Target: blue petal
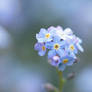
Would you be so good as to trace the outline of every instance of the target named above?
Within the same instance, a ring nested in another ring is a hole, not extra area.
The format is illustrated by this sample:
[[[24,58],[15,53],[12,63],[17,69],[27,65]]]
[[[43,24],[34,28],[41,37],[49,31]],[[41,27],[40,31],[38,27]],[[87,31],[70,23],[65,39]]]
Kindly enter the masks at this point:
[[[64,50],[63,49],[60,49],[56,50],[56,52],[61,58],[63,56],[64,52]]]
[[[72,60],[67,63],[65,64],[68,66],[69,66],[73,65],[74,61],[75,60]]]
[[[77,38],[79,43],[82,43],[82,41],[78,36]]]
[[[36,38],[38,41],[39,42],[44,42],[44,35],[42,34],[36,34]]]
[[[55,41],[53,42],[59,42],[60,41],[60,37],[56,36],[56,38],[55,36],[53,40]]]
[[[66,42],[64,41],[60,41],[59,44],[61,46],[66,45]]]
[[[44,42],[45,35],[47,32],[47,30],[42,28],[39,33],[40,34],[36,34],[36,38],[38,41],[39,42]]]
[[[82,52],[84,52],[84,50],[80,44],[77,44],[77,48]]]
[[[50,30],[50,32],[49,32],[53,38],[56,34],[56,31],[54,30]]]
[[[47,30],[43,28],[41,28],[39,34],[41,36],[45,35],[47,32]]]
[[[38,38],[38,42],[41,43],[45,42],[44,38]]]
[[[47,51],[40,51],[37,53],[41,56],[44,56],[46,52]]]
[[[76,47],[75,46],[74,53],[77,54],[78,52],[78,51]]]
[[[41,50],[42,44],[41,43],[37,43],[34,45],[34,49],[37,50]]]
[[[56,63],[53,59],[50,64],[51,64],[51,65],[56,67],[58,64],[59,63]]]
[[[71,52],[69,55],[75,59],[77,59],[76,55],[74,54],[76,53]]]
[[[48,53],[48,58],[51,58],[56,55],[56,54],[55,50],[50,50]]]
[[[57,66],[61,63],[60,58],[56,60],[52,57],[51,59],[52,61],[51,60],[51,65],[56,66]],[[58,60],[58,61],[57,62],[57,60]]]
[[[65,57],[69,60],[67,64],[66,62],[66,65],[71,66],[74,62],[75,60],[76,59],[70,56]]]
[[[45,42],[51,42],[51,40],[53,40],[51,37],[50,38],[46,39],[48,38],[44,38]]]
[[[59,66],[59,70],[64,71],[66,67],[66,65],[62,64],[60,65]]]
[[[55,43],[52,42],[48,42],[45,44],[46,48],[51,49],[53,48],[53,44]]]

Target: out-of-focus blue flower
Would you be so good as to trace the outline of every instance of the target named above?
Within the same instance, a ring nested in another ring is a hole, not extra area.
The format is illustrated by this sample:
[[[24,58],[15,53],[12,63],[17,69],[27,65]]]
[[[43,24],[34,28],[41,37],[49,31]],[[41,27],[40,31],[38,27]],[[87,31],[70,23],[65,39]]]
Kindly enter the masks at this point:
[[[61,59],[61,62],[58,67],[60,69],[58,70],[65,71],[63,70],[67,67],[65,66],[69,66],[73,65],[74,61],[75,63],[76,58],[75,57],[71,55],[72,56],[68,55],[64,55],[66,56],[61,57],[60,61]]]
[[[38,51],[38,53],[40,56],[44,56],[46,52],[46,48],[44,44],[45,43],[36,43],[34,47],[34,49]]]
[[[36,40],[37,38],[38,42],[43,43],[44,42],[48,42],[54,39],[53,38],[53,37],[55,33],[53,30],[49,31],[45,30],[47,29],[41,28],[40,32],[38,33],[40,34],[36,34]]]

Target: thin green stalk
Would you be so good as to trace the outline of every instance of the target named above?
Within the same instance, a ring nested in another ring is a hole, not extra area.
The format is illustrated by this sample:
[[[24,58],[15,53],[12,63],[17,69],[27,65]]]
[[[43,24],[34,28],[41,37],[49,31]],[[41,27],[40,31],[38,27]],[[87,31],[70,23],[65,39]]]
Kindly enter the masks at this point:
[[[59,91],[56,87],[54,91],[55,92],[59,92]]]
[[[58,71],[59,77],[59,88],[60,92],[62,92],[63,86],[63,75],[61,71]]]
[[[57,70],[58,71],[59,79],[59,92],[62,92],[64,83],[63,74],[62,72]]]

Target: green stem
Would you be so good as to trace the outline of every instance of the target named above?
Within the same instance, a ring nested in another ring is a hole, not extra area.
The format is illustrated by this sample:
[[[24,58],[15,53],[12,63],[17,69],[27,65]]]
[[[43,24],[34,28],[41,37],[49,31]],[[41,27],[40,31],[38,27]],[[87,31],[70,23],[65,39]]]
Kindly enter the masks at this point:
[[[58,72],[59,76],[59,79],[60,83],[59,84],[59,88],[60,92],[62,92],[63,86],[63,76],[61,75],[63,75],[61,71]]]
[[[63,88],[64,81],[63,77],[63,73],[62,72],[57,70],[58,71],[59,79],[59,91],[62,92]]]
[[[56,87],[54,91],[55,92],[59,92],[59,91]]]

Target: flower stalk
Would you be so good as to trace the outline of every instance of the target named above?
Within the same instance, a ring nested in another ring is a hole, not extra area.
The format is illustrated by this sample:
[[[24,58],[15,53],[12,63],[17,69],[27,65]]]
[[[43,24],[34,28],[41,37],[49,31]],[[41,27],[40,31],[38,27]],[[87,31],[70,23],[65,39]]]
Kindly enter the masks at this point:
[[[60,71],[58,72],[59,76],[59,88],[60,92],[62,92],[63,87],[63,83],[62,72]]]
[[[67,81],[63,78],[63,72],[58,70],[57,70],[59,78],[59,92],[62,92],[63,90],[64,83]]]

